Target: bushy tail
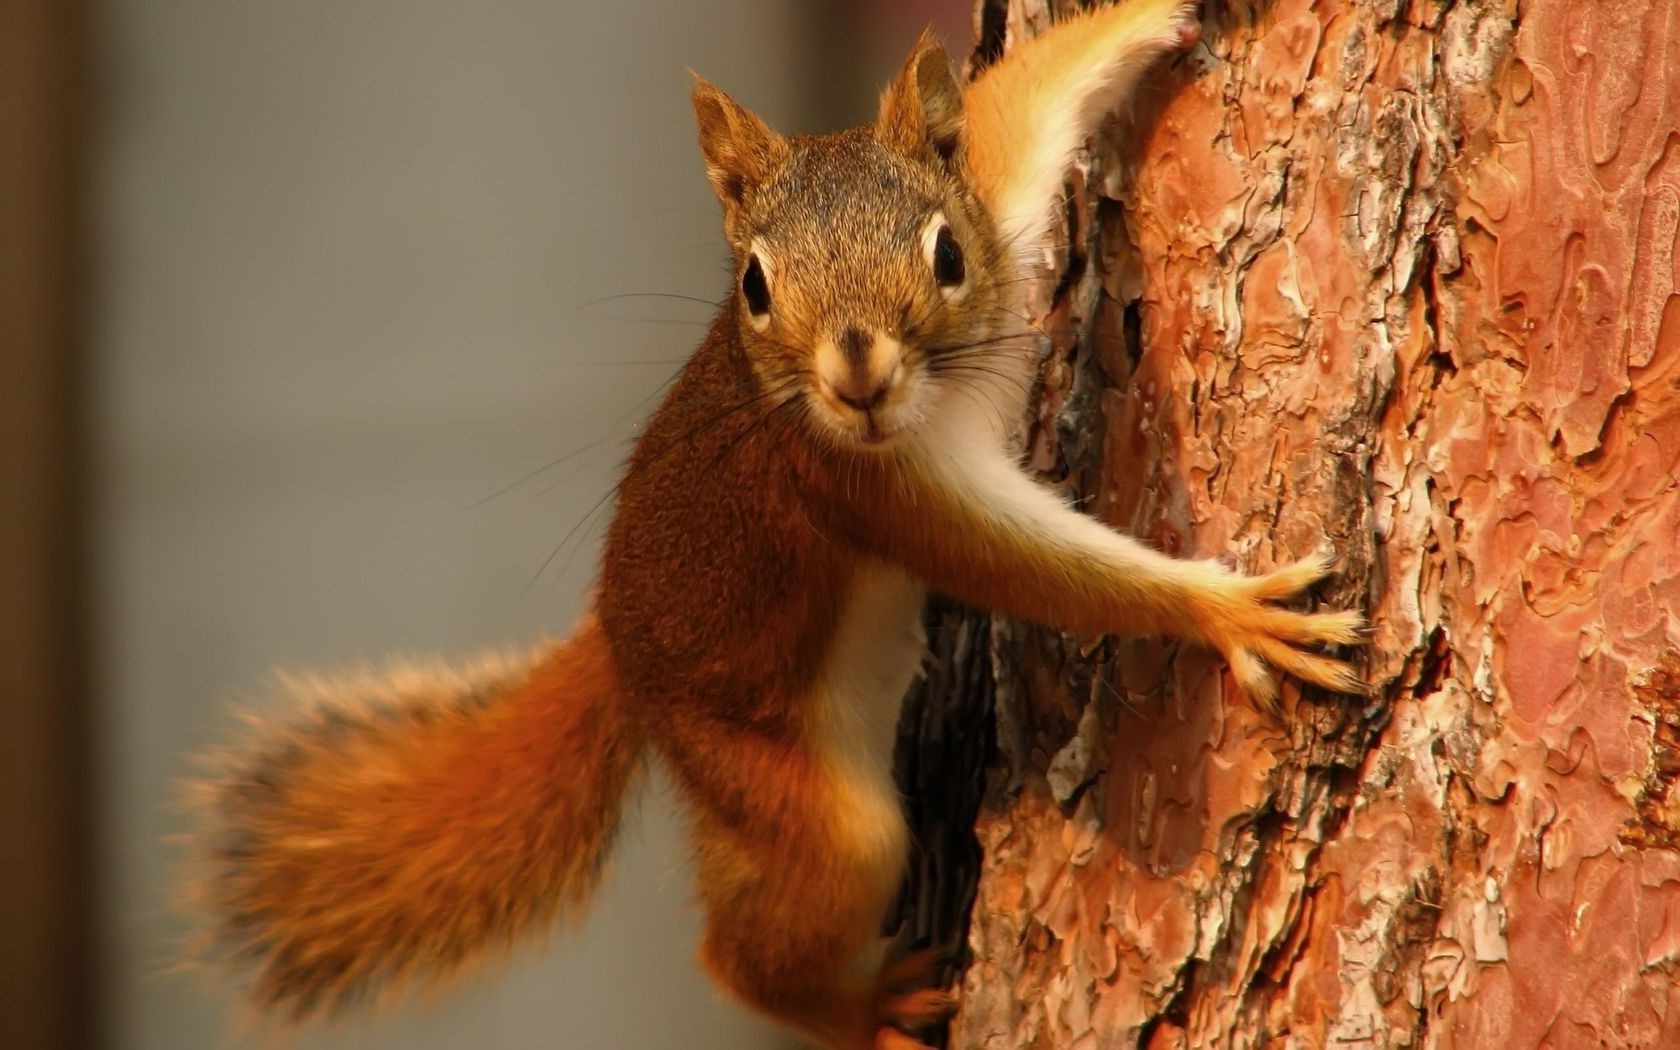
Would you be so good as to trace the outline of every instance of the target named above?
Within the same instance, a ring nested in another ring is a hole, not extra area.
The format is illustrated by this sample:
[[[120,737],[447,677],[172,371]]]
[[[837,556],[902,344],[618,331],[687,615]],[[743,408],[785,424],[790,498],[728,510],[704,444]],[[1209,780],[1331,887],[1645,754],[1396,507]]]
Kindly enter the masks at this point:
[[[998,224],[1003,242],[1025,257],[1036,257],[1074,154],[1102,117],[1128,100],[1147,71],[1161,55],[1192,46],[1200,36],[1196,0],[1124,0],[1116,6],[1100,7],[1068,18],[1037,37],[1013,47],[999,62],[981,72],[964,94],[968,166],[978,195]]]
[[[257,718],[246,741],[214,757],[212,774],[191,786],[203,818],[194,897],[211,915],[215,952],[254,967],[253,1003],[265,1016],[294,1021],[330,1013],[380,993],[433,983],[506,950],[519,938],[583,908],[596,885],[616,831],[626,790],[642,765],[643,744],[622,707],[606,638],[591,619],[569,641],[526,660],[487,661],[472,669],[408,666],[336,679],[301,678],[286,682],[289,698],[305,708],[279,724]]]

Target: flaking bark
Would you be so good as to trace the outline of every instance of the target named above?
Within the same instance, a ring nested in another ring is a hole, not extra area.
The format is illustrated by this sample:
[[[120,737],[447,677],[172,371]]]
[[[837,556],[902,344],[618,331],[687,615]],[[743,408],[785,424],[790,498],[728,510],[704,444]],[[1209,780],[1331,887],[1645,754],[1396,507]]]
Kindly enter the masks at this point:
[[[1680,0],[1590,4],[1558,0],[1281,0],[1210,5],[1203,46],[1160,73],[1141,110],[1108,125],[1071,183],[1066,244],[1050,252],[1038,302],[1046,365],[1028,453],[1033,467],[1098,516],[1185,557],[1229,555],[1254,572],[1333,543],[1344,566],[1322,598],[1369,611],[1368,699],[1286,691],[1282,721],[1243,704],[1215,656],[1157,640],[1077,638],[943,608],[934,612],[934,673],[907,716],[900,756],[921,847],[904,914],[923,941],[961,942],[963,1002],[950,1045],[967,1048],[1257,1046],[1677,1046],[1680,1034],[1680,558],[1680,77]],[[982,0],[977,63],[1049,23],[1046,0]]]

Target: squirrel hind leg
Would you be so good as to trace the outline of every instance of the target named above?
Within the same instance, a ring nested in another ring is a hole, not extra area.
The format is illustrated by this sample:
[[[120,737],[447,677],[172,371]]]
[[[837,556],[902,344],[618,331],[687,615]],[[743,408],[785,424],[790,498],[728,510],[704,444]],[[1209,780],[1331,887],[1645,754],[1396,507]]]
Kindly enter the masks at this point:
[[[890,993],[878,999],[876,1011],[879,1016],[878,1032],[890,1029],[899,1032],[922,1032],[949,1019],[957,1011],[958,999],[954,994],[942,988],[926,987],[910,991]]]
[[[753,904],[711,911],[700,956],[708,971],[743,1003],[835,1050],[926,1050],[927,1045],[914,1036],[950,1018],[957,1008],[957,996],[937,984],[938,956],[929,952],[916,953],[882,965],[873,980],[851,977],[856,960],[870,951],[854,933],[867,930],[878,894],[855,909],[836,905],[830,892],[826,908],[787,899],[788,872],[774,878],[780,900],[773,903],[776,915],[757,914],[770,890],[764,885],[747,888],[736,900],[751,900]],[[761,933],[743,935],[743,922],[757,927]],[[801,916],[797,926],[786,924],[789,914]],[[810,875],[809,857],[801,866]]]
[[[880,922],[899,887],[909,837],[891,784],[832,767],[801,746],[736,755],[740,763],[673,763],[697,809],[694,830],[706,920],[700,955],[709,973],[741,1003],[833,1050],[922,1047],[903,1030],[918,1030],[949,1015],[954,1000],[926,984],[936,971],[936,957],[881,953]],[[730,822],[712,802],[760,798],[769,803]],[[750,838],[738,833],[743,825],[756,829]],[[769,781],[778,785],[772,796],[763,791]]]
[[[947,989],[939,976],[950,955],[936,948],[897,952],[896,958],[890,956],[877,977],[876,1015],[885,1024],[911,1032],[924,1030],[947,1019],[955,1013],[958,1003],[956,995]]]

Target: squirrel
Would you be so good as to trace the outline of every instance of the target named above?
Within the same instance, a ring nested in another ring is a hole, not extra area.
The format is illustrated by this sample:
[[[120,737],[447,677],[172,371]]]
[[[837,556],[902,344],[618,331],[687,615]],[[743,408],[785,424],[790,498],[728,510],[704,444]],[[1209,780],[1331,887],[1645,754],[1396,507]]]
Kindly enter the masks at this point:
[[[692,89],[701,150],[734,264],[734,286],[694,355],[637,442],[620,485],[591,610],[565,642],[463,668],[405,667],[351,677],[293,679],[288,699],[304,710],[253,726],[195,786],[203,805],[195,889],[219,951],[252,969],[251,1000],[269,1016],[301,1021],[455,974],[584,909],[600,880],[626,798],[652,755],[665,762],[688,812],[704,921],[701,962],[731,996],[789,1029],[835,1050],[925,1047],[915,1036],[956,1009],[927,959],[884,946],[879,930],[906,866],[908,835],[891,769],[898,709],[925,656],[921,619],[928,588],[993,611],[1080,633],[1164,633],[1217,649],[1247,696],[1274,704],[1276,671],[1343,693],[1361,689],[1352,668],[1315,647],[1359,642],[1364,622],[1356,612],[1299,612],[1280,606],[1331,571],[1322,555],[1257,576],[1163,555],[1073,509],[1023,471],[1016,432],[1036,371],[1019,318],[1073,155],[1099,121],[1128,99],[1152,63],[1200,38],[1194,0],[1128,0],[1068,17],[959,86],[943,48],[926,32],[882,96],[874,123],[829,135],[784,137],[701,77]]]

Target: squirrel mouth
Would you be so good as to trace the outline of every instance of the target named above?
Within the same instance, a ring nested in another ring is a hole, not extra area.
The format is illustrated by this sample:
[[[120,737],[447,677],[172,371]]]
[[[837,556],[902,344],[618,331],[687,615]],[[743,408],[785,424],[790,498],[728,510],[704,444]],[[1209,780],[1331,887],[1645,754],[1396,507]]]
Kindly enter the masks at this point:
[[[876,411],[865,412],[862,426],[854,430],[858,442],[865,447],[880,447],[888,444],[903,432],[904,427],[896,425],[883,425]]]
[[[822,404],[836,428],[857,445],[868,448],[878,448],[888,444],[901,433],[904,427],[883,422],[880,408],[861,409],[844,403],[830,392],[825,390],[821,397]]]

